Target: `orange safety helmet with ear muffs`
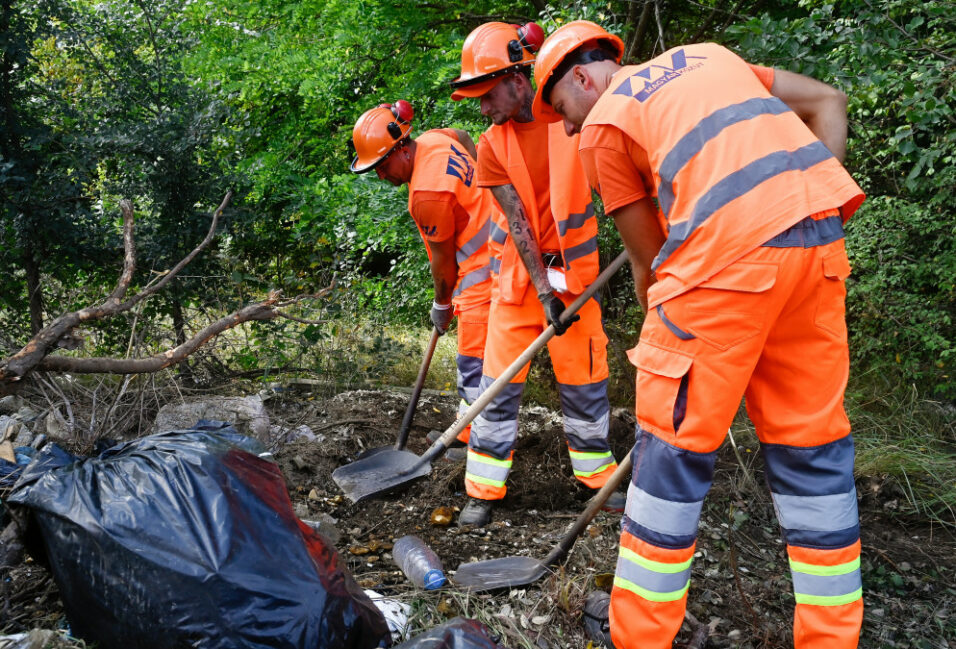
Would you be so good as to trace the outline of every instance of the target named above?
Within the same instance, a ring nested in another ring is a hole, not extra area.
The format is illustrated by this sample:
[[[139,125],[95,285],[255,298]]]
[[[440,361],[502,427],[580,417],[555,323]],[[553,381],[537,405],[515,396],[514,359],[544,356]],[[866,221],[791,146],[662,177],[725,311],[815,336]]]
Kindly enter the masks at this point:
[[[590,21],[580,20],[571,22],[559,28],[548,37],[541,49],[534,66],[534,71],[537,88],[532,109],[536,119],[551,122],[558,121],[562,118],[554,111],[550,104],[550,92],[553,86],[552,76],[557,73],[556,81],[568,70],[561,68],[567,57],[586,44],[592,45],[596,48],[613,50],[615,62],[620,63],[624,52],[624,42],[617,36],[608,32],[602,27]]]
[[[544,40],[544,32],[540,26],[532,22],[520,26],[498,22],[484,23],[470,33],[463,44],[462,53],[462,69],[459,77],[450,82],[453,89],[452,99],[457,101],[469,97],[480,97],[491,89],[500,77],[535,63],[535,54]]]
[[[352,144],[356,154],[350,165],[350,170],[355,173],[365,173],[375,168],[397,146],[407,139],[411,130],[411,122],[414,116],[414,110],[410,103],[404,100],[399,100],[392,104],[384,103],[363,113],[357,121],[353,129]]]

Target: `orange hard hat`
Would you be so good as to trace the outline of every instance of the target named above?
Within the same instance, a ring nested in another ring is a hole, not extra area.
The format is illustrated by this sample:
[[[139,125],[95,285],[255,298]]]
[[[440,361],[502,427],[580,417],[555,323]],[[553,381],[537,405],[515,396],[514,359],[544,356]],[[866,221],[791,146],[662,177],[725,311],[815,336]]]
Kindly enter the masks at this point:
[[[384,103],[363,113],[356,122],[353,130],[352,141],[356,154],[351,163],[350,170],[356,173],[363,173],[374,169],[396,146],[405,141],[411,130],[411,122],[414,116],[414,111],[410,103],[404,100],[400,100],[392,104]]]
[[[479,26],[468,35],[463,44],[461,64],[461,75],[450,83],[453,89],[452,99],[457,101],[467,97],[480,97],[490,90],[502,76],[533,64],[535,60],[534,56],[544,39],[544,31],[535,23],[531,22],[521,26],[498,22],[490,22]]]
[[[558,70],[568,55],[585,45],[589,44],[595,47],[583,48],[586,50],[595,49],[599,46],[614,51],[615,62],[620,63],[624,50],[624,43],[618,36],[611,34],[599,25],[589,21],[580,20],[571,22],[559,28],[548,37],[541,48],[534,66],[534,72],[537,88],[533,103],[533,112],[536,119],[552,122],[562,119],[550,106],[550,91],[555,82],[559,80],[567,70]]]

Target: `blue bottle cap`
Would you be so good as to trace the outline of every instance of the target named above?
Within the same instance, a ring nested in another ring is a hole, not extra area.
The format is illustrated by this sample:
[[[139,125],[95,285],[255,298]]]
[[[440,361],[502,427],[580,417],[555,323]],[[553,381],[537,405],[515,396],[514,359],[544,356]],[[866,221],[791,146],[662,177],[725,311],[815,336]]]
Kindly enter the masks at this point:
[[[424,586],[425,590],[432,590],[441,588],[445,584],[446,579],[442,571],[438,569],[430,569],[424,576]]]

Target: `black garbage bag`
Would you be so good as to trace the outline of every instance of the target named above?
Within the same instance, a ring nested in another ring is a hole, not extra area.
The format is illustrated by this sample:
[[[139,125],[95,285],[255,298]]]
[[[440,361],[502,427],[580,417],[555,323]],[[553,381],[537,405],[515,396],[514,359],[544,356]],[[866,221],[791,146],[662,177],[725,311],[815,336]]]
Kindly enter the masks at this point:
[[[393,649],[507,649],[502,645],[498,644],[487,627],[479,621],[460,617],[456,617],[449,621],[394,647]]]
[[[194,430],[162,433],[110,448],[96,458],[55,457],[56,451],[45,449],[26,467],[8,501],[30,508],[74,634],[104,649],[177,649],[191,647],[219,649],[367,649],[387,645],[390,636],[383,616],[355,582],[330,543],[296,518],[279,467],[257,455],[264,451],[260,444],[220,422],[200,422]]]

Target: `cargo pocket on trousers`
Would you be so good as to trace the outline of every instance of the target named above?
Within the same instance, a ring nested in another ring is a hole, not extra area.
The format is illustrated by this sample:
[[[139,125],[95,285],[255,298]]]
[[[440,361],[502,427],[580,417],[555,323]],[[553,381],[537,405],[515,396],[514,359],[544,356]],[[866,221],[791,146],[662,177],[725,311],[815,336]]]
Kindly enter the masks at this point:
[[[605,334],[601,334],[603,335],[590,337],[590,358],[589,377],[591,383],[595,383],[608,379],[607,344],[608,340]]]
[[[766,315],[766,307],[763,294],[775,285],[778,265],[770,263],[748,262],[736,262],[686,294],[678,297],[665,304],[670,310],[670,317],[679,326],[710,345],[720,350],[725,350],[759,334],[763,328]]]
[[[817,301],[814,322],[817,327],[838,337],[846,338],[845,305],[846,294],[845,281],[850,274],[851,268],[844,249],[840,248],[825,256],[822,261],[824,278],[821,282],[820,289],[817,293]]]
[[[646,424],[652,427],[655,431],[673,434],[677,432],[686,410],[686,398],[688,374],[693,362],[693,356],[681,352],[642,341],[638,346],[628,351],[628,358],[637,368],[636,392],[640,413]]]

